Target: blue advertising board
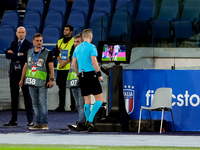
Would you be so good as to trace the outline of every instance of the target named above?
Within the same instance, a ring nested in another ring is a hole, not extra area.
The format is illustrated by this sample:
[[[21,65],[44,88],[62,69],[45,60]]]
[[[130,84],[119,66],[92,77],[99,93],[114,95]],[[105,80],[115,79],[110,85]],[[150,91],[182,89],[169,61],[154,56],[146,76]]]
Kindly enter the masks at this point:
[[[126,110],[133,120],[139,120],[139,114],[141,106],[150,106],[154,93],[157,88],[164,87],[172,87],[172,110],[176,128],[177,131],[200,131],[200,70],[123,70],[123,90]],[[173,130],[172,121],[170,112],[164,112],[164,118],[168,123],[167,130]],[[161,112],[151,112],[152,118],[155,119],[161,119]],[[149,119],[149,115],[147,110],[144,110],[142,114],[142,119]]]

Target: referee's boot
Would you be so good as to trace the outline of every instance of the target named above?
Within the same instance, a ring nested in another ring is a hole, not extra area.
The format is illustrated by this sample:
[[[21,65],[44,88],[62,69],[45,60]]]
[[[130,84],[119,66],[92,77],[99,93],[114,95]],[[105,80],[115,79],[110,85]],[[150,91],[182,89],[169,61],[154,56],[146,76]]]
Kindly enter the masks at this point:
[[[85,125],[88,129],[88,132],[97,132],[98,131],[95,127],[95,125],[91,122],[86,121]]]

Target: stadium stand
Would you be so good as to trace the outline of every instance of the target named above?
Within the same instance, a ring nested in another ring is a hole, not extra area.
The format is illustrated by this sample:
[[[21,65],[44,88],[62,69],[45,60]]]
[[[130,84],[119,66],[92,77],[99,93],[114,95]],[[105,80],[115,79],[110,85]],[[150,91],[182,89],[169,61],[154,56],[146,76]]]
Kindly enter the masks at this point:
[[[135,19],[134,18],[136,14],[136,10],[138,10],[136,8],[138,4],[138,0],[117,0],[116,4],[116,8],[115,9],[125,10],[129,11],[130,15],[131,15],[131,19]]]
[[[80,33],[85,28],[86,22],[86,17],[84,12],[80,11],[73,11],[72,13],[71,11],[67,24],[72,25],[74,28],[73,36],[76,34]],[[77,30],[79,31],[76,31]]]
[[[43,33],[43,38],[44,44],[51,43],[56,44],[58,40],[58,38],[59,40],[61,36],[60,31],[60,27],[55,25],[49,25],[45,27],[44,28],[42,35]],[[55,47],[55,45],[51,45],[53,46],[44,46],[47,48],[52,51]]]
[[[132,2],[132,0],[117,0],[116,4],[116,8],[118,8],[130,2]]]
[[[112,9],[111,3],[110,0],[96,0],[94,4],[94,6],[92,14],[90,20],[90,24],[89,22],[90,27],[93,26],[102,26],[104,29],[105,27],[108,28],[108,21],[110,18],[110,13]]]
[[[107,32],[105,27],[99,26],[92,26],[88,27],[93,31],[93,37],[92,44],[94,44],[97,48],[98,42],[98,41],[102,41],[106,40],[107,36]]]
[[[43,17],[45,7],[45,3],[44,0],[28,0],[28,2],[26,8],[26,12],[31,11],[36,11],[40,12],[41,16],[42,19]]]
[[[23,22],[23,26],[32,26],[36,27],[37,31],[37,32],[41,32],[41,28],[42,22],[41,14],[37,11],[28,11],[27,13],[26,11]]]
[[[14,40],[16,36],[15,35],[15,28],[11,26],[4,26],[0,27],[0,52],[1,54],[9,48],[11,41],[12,41]]]
[[[65,0],[51,0],[49,7],[48,12],[53,11],[61,11],[63,15],[63,17],[66,17],[67,7],[67,1]]]
[[[153,19],[154,15],[155,7],[155,1],[153,0],[140,0],[139,5],[139,6],[136,17],[132,22],[131,30],[131,37],[135,39],[136,38],[149,38],[151,35],[151,23]]]
[[[190,38],[197,33],[197,30],[196,25],[199,18],[200,8],[200,1],[198,0],[184,0],[183,6],[183,10],[181,14],[180,20],[174,22],[174,30],[175,34],[174,43],[176,47],[177,45],[177,40],[180,39],[186,39]]]
[[[62,12],[58,11],[52,11],[48,12],[48,13],[45,20],[44,27],[44,28],[50,25],[55,25],[59,27],[60,29],[60,33],[62,33],[63,26],[64,22],[63,20],[63,16]]]
[[[155,39],[161,39],[165,38],[169,39],[172,38],[173,34],[173,23],[174,21],[179,19],[178,16],[179,5],[178,0],[162,0],[161,6],[159,12],[158,17],[153,21],[152,26],[153,40],[153,44],[154,46]]]
[[[117,10],[114,14],[112,21],[110,30],[108,36],[108,40],[118,40],[122,41],[123,40],[129,40],[129,35],[130,31],[128,31],[128,27],[130,26],[131,19],[130,21],[130,15],[128,11],[124,10]]]
[[[72,12],[74,13],[75,11],[82,12],[85,14],[85,19],[84,26],[86,25],[87,28],[89,23],[89,19],[91,16],[91,9],[90,4],[88,0],[74,0],[72,5],[70,14],[69,19],[70,17]]]
[[[4,26],[10,26],[14,27],[15,31],[19,25],[20,20],[19,15],[19,13],[17,11],[9,10],[5,12],[2,18],[1,23],[1,27]]]
[[[135,39],[139,40],[146,39],[152,39],[152,46],[155,46],[156,40],[169,39],[174,39],[174,46],[177,46],[177,42],[196,36],[200,29],[199,28],[200,0],[75,0],[68,5],[70,1],[64,0],[26,0],[27,5],[23,21],[20,22],[20,17],[16,10],[19,5],[18,0],[2,0],[0,8],[6,8],[7,11],[2,15],[1,26],[9,25],[14,27],[15,29],[20,25],[26,26],[32,35],[35,31],[43,33],[43,29],[50,25],[58,25],[60,29],[60,36],[62,33],[64,23],[71,24],[75,30],[73,34],[74,35],[83,31],[82,30],[89,27],[94,29],[96,33],[101,33],[102,30],[104,35],[96,37],[94,41],[103,37],[110,39],[116,39],[120,40],[124,39],[134,41]],[[121,13],[128,17],[117,18],[116,16],[121,16],[120,13]],[[159,7],[155,5],[159,2]],[[117,29],[117,33],[113,31]],[[14,10],[7,10],[10,8]],[[69,18],[65,17],[69,15]],[[61,13],[62,15],[64,18],[61,17]],[[119,24],[119,20],[121,20]]]
[[[29,26],[24,26],[26,29],[26,39],[28,39],[30,41],[34,40],[33,39],[33,35],[38,32],[38,30],[35,26],[27,25]]]
[[[90,21],[91,22],[88,24],[93,25],[95,26],[96,25],[104,25],[102,26],[107,27],[108,21],[108,13],[104,11],[94,11],[92,14]]]
[[[90,23],[95,20],[111,12],[111,4],[110,0],[96,0],[94,4],[94,6],[91,18],[90,19]]]

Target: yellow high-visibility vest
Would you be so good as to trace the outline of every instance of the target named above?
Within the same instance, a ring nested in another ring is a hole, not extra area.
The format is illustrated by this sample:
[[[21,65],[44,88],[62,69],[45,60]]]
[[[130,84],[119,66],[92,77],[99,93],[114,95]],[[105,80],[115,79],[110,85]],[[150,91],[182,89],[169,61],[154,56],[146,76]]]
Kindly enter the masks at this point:
[[[57,45],[60,51],[59,58],[60,56],[61,60],[67,60],[69,57],[71,50],[72,47],[74,43],[74,38],[70,38],[72,39],[66,43],[63,43],[64,38],[63,38],[59,40],[58,39]],[[70,63],[66,64],[63,68],[59,69],[60,63],[58,62],[57,66],[57,70],[69,70],[70,68]]]

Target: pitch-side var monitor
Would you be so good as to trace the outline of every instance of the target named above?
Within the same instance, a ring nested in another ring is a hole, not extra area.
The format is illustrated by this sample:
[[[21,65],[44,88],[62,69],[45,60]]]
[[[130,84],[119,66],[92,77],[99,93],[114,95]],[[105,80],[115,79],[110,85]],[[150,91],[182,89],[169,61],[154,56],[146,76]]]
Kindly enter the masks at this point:
[[[131,48],[131,44],[129,42],[123,41],[100,41],[99,40],[97,49],[98,53],[98,61],[101,63],[111,63],[111,62],[116,64],[125,63],[127,64],[130,63]]]

